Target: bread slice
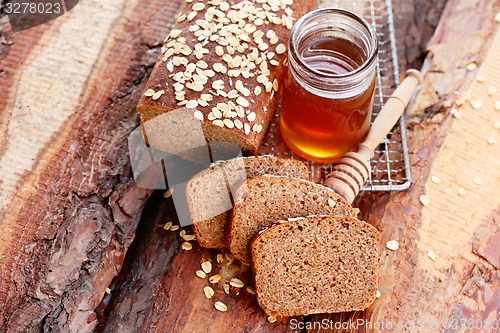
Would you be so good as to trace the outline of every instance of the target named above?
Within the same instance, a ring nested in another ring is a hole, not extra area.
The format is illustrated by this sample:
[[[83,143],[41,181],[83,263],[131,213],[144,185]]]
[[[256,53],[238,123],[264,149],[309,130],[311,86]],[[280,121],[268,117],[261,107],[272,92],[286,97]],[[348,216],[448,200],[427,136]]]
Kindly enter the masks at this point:
[[[234,159],[211,167],[195,175],[188,183],[186,193],[189,208],[193,222],[193,230],[201,246],[208,248],[227,248],[225,233],[233,203],[229,192],[233,192],[248,178],[269,174],[308,179],[308,171],[304,163],[296,160],[265,156]]]
[[[247,182],[248,189],[242,188],[238,189],[235,198],[239,203],[235,205],[230,225],[229,246],[231,253],[239,260],[246,263],[250,262],[250,255],[249,244],[253,236],[263,229],[269,227],[278,220],[311,215],[325,214],[356,217],[353,209],[346,200],[329,188],[309,181],[286,177],[279,177],[265,176],[255,178]]]
[[[266,314],[276,316],[294,316],[321,313],[330,313],[363,310],[373,303],[376,297],[378,282],[378,247],[380,235],[377,229],[368,223],[349,217],[316,216],[276,225],[264,231],[254,239],[251,246],[253,271],[258,302]]]
[[[170,33],[165,40],[158,59],[139,102],[137,108],[143,126],[152,119],[182,107],[195,120],[200,120],[206,140],[210,142],[230,142],[239,146],[243,152],[254,155],[258,151],[279,99],[282,80],[287,70],[287,56],[286,47],[292,26],[300,17],[316,7],[317,0],[294,0],[271,6],[264,1],[248,0],[213,1],[204,0],[184,3]],[[184,140],[191,140],[192,132],[176,130],[176,134]],[[145,130],[147,138],[154,135]]]

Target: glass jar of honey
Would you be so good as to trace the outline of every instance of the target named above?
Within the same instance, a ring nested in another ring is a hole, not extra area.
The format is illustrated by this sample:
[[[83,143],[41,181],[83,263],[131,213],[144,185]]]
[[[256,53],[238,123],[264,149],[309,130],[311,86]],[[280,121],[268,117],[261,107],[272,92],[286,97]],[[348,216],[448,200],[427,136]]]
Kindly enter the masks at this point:
[[[298,155],[306,159],[323,163],[337,162],[346,152],[354,150],[367,134],[370,126],[376,80],[376,71],[378,47],[376,32],[364,19],[353,13],[345,10],[325,8],[316,10],[305,15],[296,23],[292,29],[289,41],[289,64],[283,91],[281,121],[281,133],[288,146]]]

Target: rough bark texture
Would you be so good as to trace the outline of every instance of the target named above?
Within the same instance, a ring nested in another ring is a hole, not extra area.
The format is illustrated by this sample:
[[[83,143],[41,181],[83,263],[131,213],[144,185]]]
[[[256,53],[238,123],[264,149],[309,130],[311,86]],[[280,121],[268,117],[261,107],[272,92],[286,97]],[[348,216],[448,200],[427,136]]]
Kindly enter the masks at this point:
[[[121,268],[125,253],[134,237],[135,228],[144,204],[151,192],[136,187],[131,177],[126,137],[137,125],[136,105],[149,72],[157,57],[160,37],[167,32],[169,26],[149,24],[172,16],[176,9],[175,4],[150,1],[112,1],[104,3],[89,0],[81,1],[73,11],[49,23],[13,35],[5,16],[0,18],[0,168],[2,175],[0,197],[0,258],[0,331],[11,332],[57,331],[64,332],[90,332],[97,322],[94,310],[101,300],[106,289]]]
[[[426,55],[427,45],[429,41],[432,37],[441,17],[442,12],[447,0],[428,1],[410,0],[393,0],[395,33],[397,42],[397,51],[401,73],[403,74],[408,68],[421,68],[424,59]]]
[[[420,332],[443,331],[446,327],[451,333],[467,329],[467,320],[477,320],[476,324],[470,325],[471,331],[482,331],[488,322],[493,330],[499,307],[499,291],[498,250],[498,199],[494,193],[498,191],[497,157],[492,146],[487,144],[488,136],[494,134],[493,120],[495,116],[492,97],[486,94],[487,86],[500,86],[494,68],[498,68],[498,45],[493,49],[489,49],[496,29],[493,16],[499,9],[495,1],[471,1],[449,0],[445,8],[438,27],[427,49],[428,53],[424,63],[425,80],[410,111],[409,145],[413,183],[408,191],[397,193],[366,193],[360,196],[355,204],[361,209],[361,217],[382,231],[379,291],[382,295],[367,311],[347,314],[313,316],[312,321],[318,323],[325,319],[348,324],[359,320],[361,324],[353,331],[370,332],[376,329],[368,323],[381,323],[390,332],[412,331],[411,325],[420,325]],[[442,107],[445,100],[453,101],[457,94],[485,100],[484,108],[474,111],[468,102],[459,112],[464,115],[461,119],[453,119],[449,107]],[[481,65],[487,54],[490,60],[479,74],[487,77],[487,85],[472,81],[479,72],[466,70],[467,64],[474,62]],[[398,240],[400,247],[397,251],[391,251],[384,247],[387,240]],[[419,199],[426,194],[430,201],[429,206],[423,206]],[[438,258],[434,262],[428,254],[430,249]],[[442,183],[432,182],[431,176],[438,176]],[[331,329],[324,332],[345,332],[350,330]],[[457,193],[462,188],[468,193],[462,197]],[[410,326],[396,329],[398,323]]]
[[[132,264],[134,271],[123,277],[123,285],[117,288],[114,301],[108,309],[110,318],[104,331],[114,331],[120,327],[118,323],[126,325],[128,329],[146,332],[167,332],[173,330],[181,332],[205,331],[210,324],[210,331],[226,331],[230,321],[234,331],[291,330],[291,325],[285,326],[267,325],[262,315],[247,318],[250,295],[241,294],[237,302],[231,299],[228,313],[206,312],[212,307],[213,301],[205,299],[201,290],[205,283],[193,275],[204,257],[214,261],[216,253],[195,248],[194,252],[180,253],[172,258],[166,254],[157,262],[158,253],[170,253],[178,246],[177,242],[170,243],[169,251],[161,251],[162,245],[145,245],[158,243],[156,236],[164,237],[161,231],[140,233],[140,249],[130,254],[141,260]],[[381,247],[382,256],[381,267],[381,299],[372,307],[364,312],[342,314],[330,316],[313,316],[305,321],[314,323],[326,318],[347,323],[363,318],[375,321],[411,321],[419,318],[415,313],[397,312],[407,302],[414,304],[418,292],[406,293],[408,285],[404,280],[415,279],[417,289],[423,286],[432,290],[437,287],[419,271],[412,268],[419,260],[429,260],[425,251],[415,252],[413,239],[418,238],[417,229],[420,222],[422,207],[418,199],[429,177],[429,170],[450,126],[451,119],[447,117],[415,125],[410,133],[410,150],[412,154],[412,167],[415,183],[410,191],[395,194],[381,193],[364,193],[356,203],[361,209],[363,218],[377,226],[383,231],[384,237]],[[431,9],[431,4],[416,4],[407,1],[395,4],[397,35],[407,37],[397,46],[404,56],[399,57],[403,69],[422,62],[425,48],[435,26],[444,2],[438,2]],[[493,26],[487,25],[469,32],[481,47],[477,49],[475,54],[478,59],[486,53],[488,44],[486,39],[474,34],[491,34]],[[471,264],[457,267],[449,281],[458,286],[465,282]],[[402,246],[398,253],[400,257],[384,248],[386,240],[397,238],[399,233],[409,240],[401,240]],[[163,277],[145,270],[144,266],[152,265],[164,261]],[[450,73],[442,73],[447,79],[465,87],[464,77]],[[419,101],[432,109],[436,101],[427,97],[435,94],[424,94]],[[461,32],[449,33],[448,43],[460,43]],[[477,248],[488,249],[491,257],[492,242],[477,242]],[[449,52],[441,51],[430,59],[449,59]],[[457,55],[454,66],[464,66],[464,60],[469,56]],[[474,2],[451,3],[451,8],[464,6],[473,8]],[[227,303],[219,287],[215,295]],[[450,314],[444,311],[438,317],[443,325],[443,319]],[[445,19],[455,19],[453,10],[445,15]],[[449,295],[441,295],[439,301],[445,304]],[[135,309],[130,307],[133,302],[145,305]],[[152,297],[144,292],[144,288],[149,285]],[[368,331],[369,327],[361,325],[358,331]],[[182,291],[172,288],[177,284],[182,286]],[[428,298],[418,303],[423,304],[431,299],[428,292]],[[183,302],[182,313],[176,305]],[[430,309],[422,315],[429,315],[435,311]],[[407,8],[417,7],[415,13]],[[428,29],[420,30],[423,23]],[[476,17],[478,23],[484,18]],[[409,304],[408,309],[416,309]],[[428,14],[420,16],[417,12]],[[491,23],[491,14],[487,17]],[[466,9],[460,14],[465,15]],[[319,331],[313,328],[311,332]],[[437,83],[432,80],[429,84]]]

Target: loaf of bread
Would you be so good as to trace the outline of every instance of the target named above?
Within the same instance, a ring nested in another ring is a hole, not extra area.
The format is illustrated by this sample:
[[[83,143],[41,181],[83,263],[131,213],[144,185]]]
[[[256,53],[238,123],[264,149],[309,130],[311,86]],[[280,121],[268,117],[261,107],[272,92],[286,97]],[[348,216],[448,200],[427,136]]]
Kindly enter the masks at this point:
[[[165,40],[160,55],[137,107],[142,124],[169,111],[180,108],[202,122],[203,133],[209,142],[230,142],[239,146],[244,153],[255,154],[261,143],[277,103],[281,85],[281,81],[287,65],[287,43],[291,27],[297,19],[315,7],[316,0],[187,0],[176,20],[172,30]]]
[[[271,226],[275,221],[290,218],[321,214],[348,216],[356,217],[353,209],[346,200],[329,188],[309,181],[286,177],[263,176],[250,179],[247,183],[247,189],[240,189],[236,192],[235,199],[238,203],[234,206],[229,231],[229,248],[234,257],[245,263],[250,263],[250,254],[249,245],[252,238],[263,229]]]
[[[378,246],[380,239],[379,231],[370,224],[348,217],[317,216],[275,225],[256,236],[251,245],[253,273],[258,302],[267,315],[280,316],[291,316],[364,310],[375,300],[378,283]]]
[[[187,184],[186,193],[188,205],[193,223],[194,232],[200,245],[207,248],[227,248],[226,235],[226,225],[228,225],[232,205],[230,193],[234,191],[248,178],[269,174],[308,179],[308,171],[304,163],[296,160],[265,156],[248,157],[230,160],[213,166],[195,175]]]

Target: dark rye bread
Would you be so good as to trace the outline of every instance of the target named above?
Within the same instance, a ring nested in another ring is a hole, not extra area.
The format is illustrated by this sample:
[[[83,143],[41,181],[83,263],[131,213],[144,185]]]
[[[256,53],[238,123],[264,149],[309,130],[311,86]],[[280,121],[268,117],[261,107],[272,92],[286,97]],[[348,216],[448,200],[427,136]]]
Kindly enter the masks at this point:
[[[234,208],[229,230],[229,248],[234,257],[245,263],[250,262],[250,255],[249,244],[253,236],[263,229],[271,226],[275,221],[290,218],[322,214],[356,217],[355,212],[346,200],[329,188],[309,181],[285,177],[264,176],[252,179],[247,182],[248,192],[237,190],[235,198],[239,202]]]
[[[137,107],[144,129],[147,121],[175,109],[183,107],[184,112],[201,121],[203,132],[209,142],[232,142],[239,146],[244,153],[255,154],[261,143],[278,101],[281,84],[287,65],[287,43],[292,25],[302,16],[316,6],[317,0],[189,0],[183,5],[170,33],[165,40],[158,60],[154,68]],[[175,131],[181,133],[190,133],[178,125]],[[163,142],[161,149],[171,151]],[[154,136],[145,129],[147,138]],[[173,123],[170,119],[167,124]]]
[[[368,223],[349,217],[317,216],[275,225],[254,238],[251,245],[253,272],[258,303],[267,315],[280,316],[295,316],[322,313],[330,313],[363,310],[373,303],[376,297],[378,282],[378,246],[380,239],[379,231]]]
[[[193,230],[201,246],[208,248],[227,248],[226,229],[231,212],[232,204],[229,192],[235,191],[247,177],[249,178],[269,174],[308,179],[308,171],[304,163],[296,160],[265,156],[248,157],[230,160],[213,166],[195,175],[188,183],[186,193],[189,208],[193,222]]]

